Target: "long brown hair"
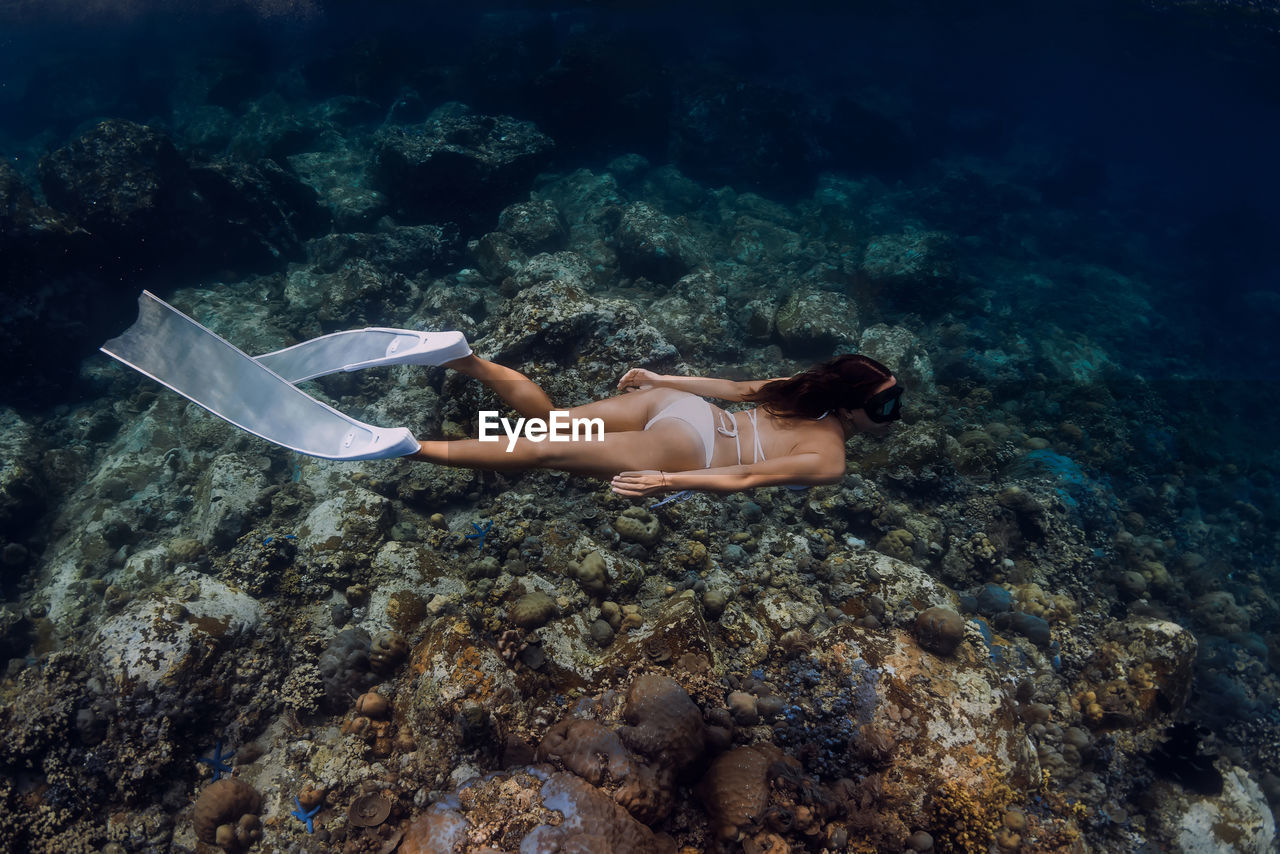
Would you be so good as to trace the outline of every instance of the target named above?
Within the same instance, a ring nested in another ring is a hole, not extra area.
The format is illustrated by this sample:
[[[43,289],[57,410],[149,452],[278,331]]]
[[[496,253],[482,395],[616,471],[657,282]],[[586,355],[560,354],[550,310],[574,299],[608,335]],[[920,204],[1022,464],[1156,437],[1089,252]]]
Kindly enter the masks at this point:
[[[893,376],[889,368],[874,359],[858,354],[845,354],[815,366],[789,378],[771,381],[753,393],[744,396],[744,400],[757,403],[774,416],[816,418],[827,412],[838,408],[855,409],[863,407],[878,387]]]

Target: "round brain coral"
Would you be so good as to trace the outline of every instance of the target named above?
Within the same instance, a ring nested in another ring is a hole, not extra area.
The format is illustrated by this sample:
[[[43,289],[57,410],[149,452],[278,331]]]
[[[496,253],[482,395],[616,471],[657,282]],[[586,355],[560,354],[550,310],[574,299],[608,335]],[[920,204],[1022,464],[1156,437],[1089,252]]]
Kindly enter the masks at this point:
[[[525,629],[537,629],[549,622],[557,613],[558,609],[554,600],[548,595],[540,591],[534,591],[521,596],[511,607],[509,611],[509,617],[514,624]]]
[[[939,655],[948,656],[954,652],[964,638],[965,620],[957,613],[951,609],[939,607],[930,607],[918,615],[914,625],[915,637],[922,648]]]
[[[193,824],[198,839],[207,844],[218,844],[229,850],[240,850],[248,847],[262,834],[257,818],[261,805],[261,797],[252,787],[235,777],[228,777],[213,782],[202,791],[196,802],[193,813]]]
[[[658,541],[661,531],[661,524],[657,516],[642,508],[633,507],[624,511],[614,520],[614,527],[622,538],[640,543],[648,548]]]

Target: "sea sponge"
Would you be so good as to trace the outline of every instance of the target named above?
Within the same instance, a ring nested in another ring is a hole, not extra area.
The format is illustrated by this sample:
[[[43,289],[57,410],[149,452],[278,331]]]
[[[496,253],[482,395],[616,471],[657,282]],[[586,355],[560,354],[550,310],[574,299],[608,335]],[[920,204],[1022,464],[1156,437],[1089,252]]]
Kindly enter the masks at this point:
[[[193,812],[193,823],[197,839],[207,844],[217,844],[229,851],[237,851],[246,849],[261,837],[261,826],[257,818],[261,808],[261,796],[249,785],[236,777],[227,777],[213,782],[204,788],[196,802]]]
[[[658,541],[661,531],[661,526],[659,518],[647,510],[637,507],[632,507],[624,511],[614,521],[614,528],[622,538],[639,543],[647,547],[651,547]]]
[[[524,629],[530,630],[539,628],[551,620],[559,612],[556,603],[549,595],[540,591],[533,591],[522,596],[510,607],[508,615],[512,623]]]
[[[742,746],[720,756],[711,765],[697,787],[697,792],[709,814],[714,831],[721,840],[732,841],[737,838],[739,830],[755,823],[764,815],[769,799],[768,770],[774,759],[756,746]]]
[[[628,691],[624,713],[628,726],[621,728],[620,735],[627,746],[641,754],[677,769],[695,760],[701,755],[704,744],[701,712],[679,683],[669,677],[653,674],[642,674],[633,681]]]
[[[919,613],[914,625],[914,634],[921,647],[936,654],[946,656],[953,654],[964,637],[965,620],[952,609],[934,606]]]

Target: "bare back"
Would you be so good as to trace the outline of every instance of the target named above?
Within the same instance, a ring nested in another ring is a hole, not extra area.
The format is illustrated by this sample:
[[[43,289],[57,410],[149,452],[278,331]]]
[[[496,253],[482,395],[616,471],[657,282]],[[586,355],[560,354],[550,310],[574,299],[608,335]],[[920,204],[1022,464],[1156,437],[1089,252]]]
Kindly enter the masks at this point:
[[[755,428],[746,410],[729,413],[717,407],[713,407],[732,418],[739,434],[737,445],[731,435],[717,432],[712,467],[737,465],[739,452],[743,465],[754,462],[755,429],[759,430],[760,447],[763,453],[762,461],[809,453],[817,454],[825,461],[838,461],[842,464],[845,457],[845,436],[838,420],[830,417],[819,419],[774,416],[762,408],[755,409]],[[717,423],[721,423],[721,415],[716,413]]]

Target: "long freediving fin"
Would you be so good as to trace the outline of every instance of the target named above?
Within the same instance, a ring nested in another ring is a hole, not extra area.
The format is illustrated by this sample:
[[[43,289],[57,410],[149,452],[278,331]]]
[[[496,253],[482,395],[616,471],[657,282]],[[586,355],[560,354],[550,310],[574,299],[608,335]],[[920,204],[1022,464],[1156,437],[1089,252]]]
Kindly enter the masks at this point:
[[[380,327],[368,328],[338,332],[305,341],[287,348],[253,358],[289,381],[295,383],[343,371],[349,372],[371,367],[389,365],[439,365],[472,353],[463,334],[455,331],[431,332]]]
[[[215,333],[145,290],[139,298],[139,318],[126,332],[102,345],[102,351],[175,391],[219,417],[263,439],[306,455],[335,460],[358,460],[388,458],[416,453],[420,447],[408,428],[380,428],[355,420],[300,390],[285,377],[241,351]]]

